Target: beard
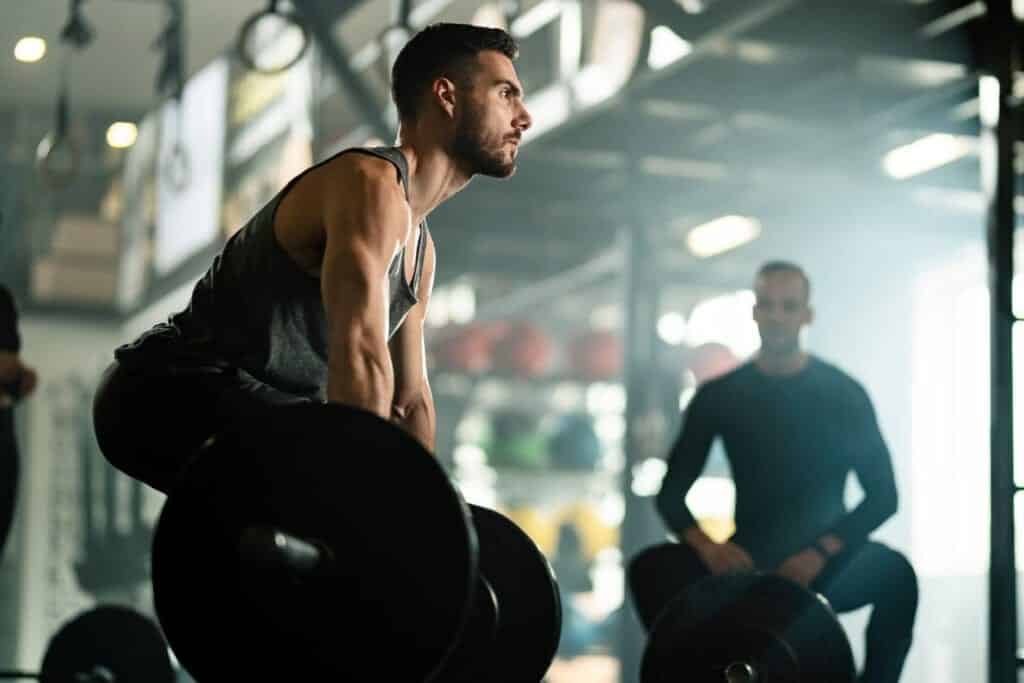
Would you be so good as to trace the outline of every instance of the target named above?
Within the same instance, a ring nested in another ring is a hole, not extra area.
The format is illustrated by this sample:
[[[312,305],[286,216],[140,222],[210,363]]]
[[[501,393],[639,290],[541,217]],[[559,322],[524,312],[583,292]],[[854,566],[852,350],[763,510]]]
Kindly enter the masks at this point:
[[[453,155],[468,171],[470,175],[478,174],[498,178],[507,178],[514,174],[516,167],[515,159],[505,154],[505,140],[496,140],[484,130],[483,117],[479,111],[471,108],[464,111],[457,125],[453,142]]]
[[[786,355],[798,351],[800,347],[799,336],[792,336],[775,331],[771,331],[766,334],[761,334],[761,347],[764,352],[774,355]]]

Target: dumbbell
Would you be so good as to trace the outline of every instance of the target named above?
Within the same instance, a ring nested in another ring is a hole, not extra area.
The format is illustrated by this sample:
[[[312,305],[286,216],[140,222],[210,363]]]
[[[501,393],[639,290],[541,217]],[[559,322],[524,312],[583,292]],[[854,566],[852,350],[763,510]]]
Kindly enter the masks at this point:
[[[368,412],[333,403],[279,407],[272,421],[231,427],[203,446],[165,502],[155,529],[152,559],[154,598],[158,619],[181,665],[199,682],[252,678],[433,681],[540,681],[555,655],[561,626],[561,608],[554,574],[541,552],[518,526],[496,511],[467,504],[437,460],[406,432]]]
[[[0,671],[0,679],[36,679],[45,683],[172,683],[176,676],[164,638],[159,628],[152,620],[129,608],[117,606],[100,606],[81,613],[61,626],[49,643],[39,672]]]

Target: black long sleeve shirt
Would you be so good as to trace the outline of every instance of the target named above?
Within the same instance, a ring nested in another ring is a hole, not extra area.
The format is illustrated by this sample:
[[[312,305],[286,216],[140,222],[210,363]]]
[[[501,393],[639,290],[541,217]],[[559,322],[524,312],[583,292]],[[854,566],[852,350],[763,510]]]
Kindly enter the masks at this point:
[[[687,408],[681,432],[669,456],[668,468],[655,504],[669,528],[680,533],[696,522],[684,498],[704,468],[713,439],[722,438],[736,490],[735,534],[731,540],[748,550],[759,568],[769,569],[826,533],[834,533],[848,545],[858,544],[897,510],[897,493],[890,457],[867,393],[860,384],[834,366],[814,357],[801,372],[788,376],[766,376],[751,361],[700,388]],[[858,478],[866,497],[850,512],[844,505],[845,482],[851,469]]]
[[[17,324],[17,313],[12,295],[4,286],[0,285],[0,351],[18,352],[20,348],[20,341]]]

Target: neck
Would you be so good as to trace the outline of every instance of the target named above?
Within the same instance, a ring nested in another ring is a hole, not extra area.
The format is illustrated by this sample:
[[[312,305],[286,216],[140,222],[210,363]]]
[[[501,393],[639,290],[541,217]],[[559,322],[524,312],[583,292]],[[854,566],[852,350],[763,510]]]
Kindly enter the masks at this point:
[[[782,376],[796,374],[805,368],[809,361],[809,355],[799,348],[793,350],[776,353],[769,352],[762,348],[755,359],[755,364],[764,374]]]
[[[423,220],[432,210],[466,186],[471,176],[461,168],[448,150],[438,138],[437,133],[429,134],[425,133],[423,124],[404,124],[399,136],[398,147],[407,160],[409,168],[409,200],[413,215],[417,223]]]

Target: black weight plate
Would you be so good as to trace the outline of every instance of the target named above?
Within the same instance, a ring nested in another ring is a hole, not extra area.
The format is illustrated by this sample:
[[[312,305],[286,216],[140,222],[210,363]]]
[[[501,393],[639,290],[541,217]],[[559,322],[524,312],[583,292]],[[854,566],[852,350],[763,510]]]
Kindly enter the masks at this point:
[[[793,647],[798,654],[803,680],[827,683],[847,683],[855,679],[855,666],[851,648],[845,633],[830,606],[817,595],[794,582],[775,575],[761,575],[756,586],[744,600],[744,611],[756,617],[757,621],[768,625]],[[779,605],[789,605],[788,613],[784,614]]]
[[[487,657],[488,665],[479,683],[538,683],[543,678],[555,656],[560,638],[562,613],[557,583],[549,562],[530,537],[517,525],[498,511],[470,504],[473,523],[476,529],[480,551],[479,563],[480,573],[491,584],[497,597],[499,617],[497,635]]]
[[[853,679],[853,659],[846,637],[831,611],[814,594],[795,583],[777,576],[751,573],[708,577],[694,583],[674,598],[655,621],[643,660],[641,680],[645,683],[665,681],[723,681],[725,668],[731,663],[749,663],[756,672],[761,683],[797,683],[808,681],[819,683],[850,683]]]
[[[118,683],[172,683],[176,677],[163,635],[154,621],[133,610],[118,606],[100,606],[82,613],[62,625],[51,640],[43,659],[39,679],[43,683],[75,683],[90,674],[108,675]]]
[[[708,576],[709,572],[691,547],[682,543],[663,543],[646,548],[632,557],[627,566],[627,581],[636,611],[646,630],[650,631],[659,614],[675,597],[692,584]]]
[[[153,548],[154,603],[168,641],[183,666],[201,683],[234,680],[426,681],[451,652],[467,616],[476,579],[476,538],[466,505],[437,460],[407,433],[370,413],[332,403],[276,407],[267,417],[222,433],[203,448],[165,504],[158,521]],[[263,524],[324,545],[335,558],[329,571],[306,577],[257,571],[241,559],[237,543],[244,527]]]
[[[475,683],[483,679],[490,663],[493,648],[498,632],[500,616],[496,594],[488,581],[480,576],[477,581],[471,612],[455,650],[447,660],[435,680],[442,683]]]

